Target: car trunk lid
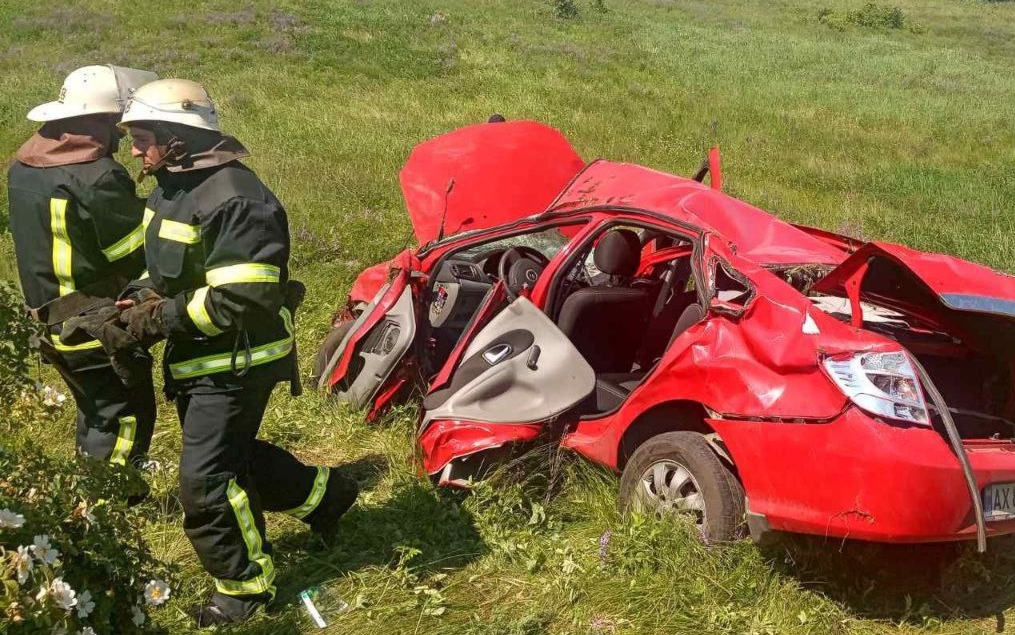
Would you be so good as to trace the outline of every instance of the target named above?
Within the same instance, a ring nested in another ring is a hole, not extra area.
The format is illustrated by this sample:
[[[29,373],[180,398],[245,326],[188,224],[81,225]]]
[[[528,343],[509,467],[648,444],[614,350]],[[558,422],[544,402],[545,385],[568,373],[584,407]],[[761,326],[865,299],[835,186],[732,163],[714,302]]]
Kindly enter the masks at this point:
[[[1006,351],[1015,352],[1015,277],[952,256],[923,252],[890,243],[872,242],[863,246],[812,286],[812,292],[849,296],[849,280],[862,272],[859,295],[865,300],[919,317],[946,332],[958,334],[967,341],[995,347],[1001,339]]]

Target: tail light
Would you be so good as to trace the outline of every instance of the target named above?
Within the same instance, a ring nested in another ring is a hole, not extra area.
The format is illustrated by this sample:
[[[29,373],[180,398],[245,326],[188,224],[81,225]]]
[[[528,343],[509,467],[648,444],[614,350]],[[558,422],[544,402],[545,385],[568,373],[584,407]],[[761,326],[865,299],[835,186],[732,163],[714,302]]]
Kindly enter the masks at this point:
[[[917,375],[906,353],[900,351],[888,353],[872,352],[826,357],[822,363],[828,375],[850,400],[865,411],[884,417],[926,425],[930,424],[927,406]]]

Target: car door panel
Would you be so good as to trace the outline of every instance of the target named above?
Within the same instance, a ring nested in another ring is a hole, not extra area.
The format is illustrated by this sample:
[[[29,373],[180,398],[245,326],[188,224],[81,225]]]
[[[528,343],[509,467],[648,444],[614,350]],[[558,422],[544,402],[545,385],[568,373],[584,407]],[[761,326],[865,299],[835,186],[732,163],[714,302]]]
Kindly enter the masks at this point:
[[[383,286],[357,320],[335,352],[321,380],[327,384],[338,399],[361,409],[371,403],[385,383],[411,348],[416,334],[416,320],[411,286],[407,284],[408,272],[403,271],[390,284]]]
[[[425,411],[423,428],[435,420],[465,420],[492,423],[534,423],[550,420],[576,405],[594,391],[595,376],[592,368],[546,315],[526,298],[520,297],[494,317],[468,345],[446,391],[436,391],[429,397],[432,408]]]

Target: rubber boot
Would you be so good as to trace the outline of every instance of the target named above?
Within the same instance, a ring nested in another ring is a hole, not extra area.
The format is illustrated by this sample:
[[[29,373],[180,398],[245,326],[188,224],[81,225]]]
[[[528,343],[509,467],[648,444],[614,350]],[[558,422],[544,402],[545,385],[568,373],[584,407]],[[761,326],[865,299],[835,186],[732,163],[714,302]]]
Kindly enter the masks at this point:
[[[340,517],[353,505],[359,492],[359,488],[357,482],[340,468],[334,466],[330,472],[330,476],[324,496],[318,507],[303,520],[309,524],[312,532],[319,536],[325,544],[331,544],[334,540],[337,533]]]
[[[270,600],[270,596],[266,594],[249,596],[230,596],[215,591],[206,604],[193,608],[192,613],[198,628],[206,628],[221,625],[240,623],[250,618],[256,611]]]

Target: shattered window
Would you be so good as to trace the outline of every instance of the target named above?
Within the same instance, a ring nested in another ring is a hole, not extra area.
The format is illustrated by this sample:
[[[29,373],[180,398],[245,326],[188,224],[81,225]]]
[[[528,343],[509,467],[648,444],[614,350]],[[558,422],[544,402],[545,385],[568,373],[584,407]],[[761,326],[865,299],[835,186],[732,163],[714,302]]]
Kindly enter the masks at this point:
[[[714,286],[716,299],[727,304],[741,307],[745,305],[751,297],[752,289],[740,280],[740,276],[729,270],[726,263],[717,260],[714,266]]]
[[[567,243],[569,239],[557,227],[546,230],[513,236],[474,246],[456,253],[456,258],[474,261],[482,260],[485,255],[513,247],[528,247],[534,249],[544,255],[548,260],[553,258]]]

